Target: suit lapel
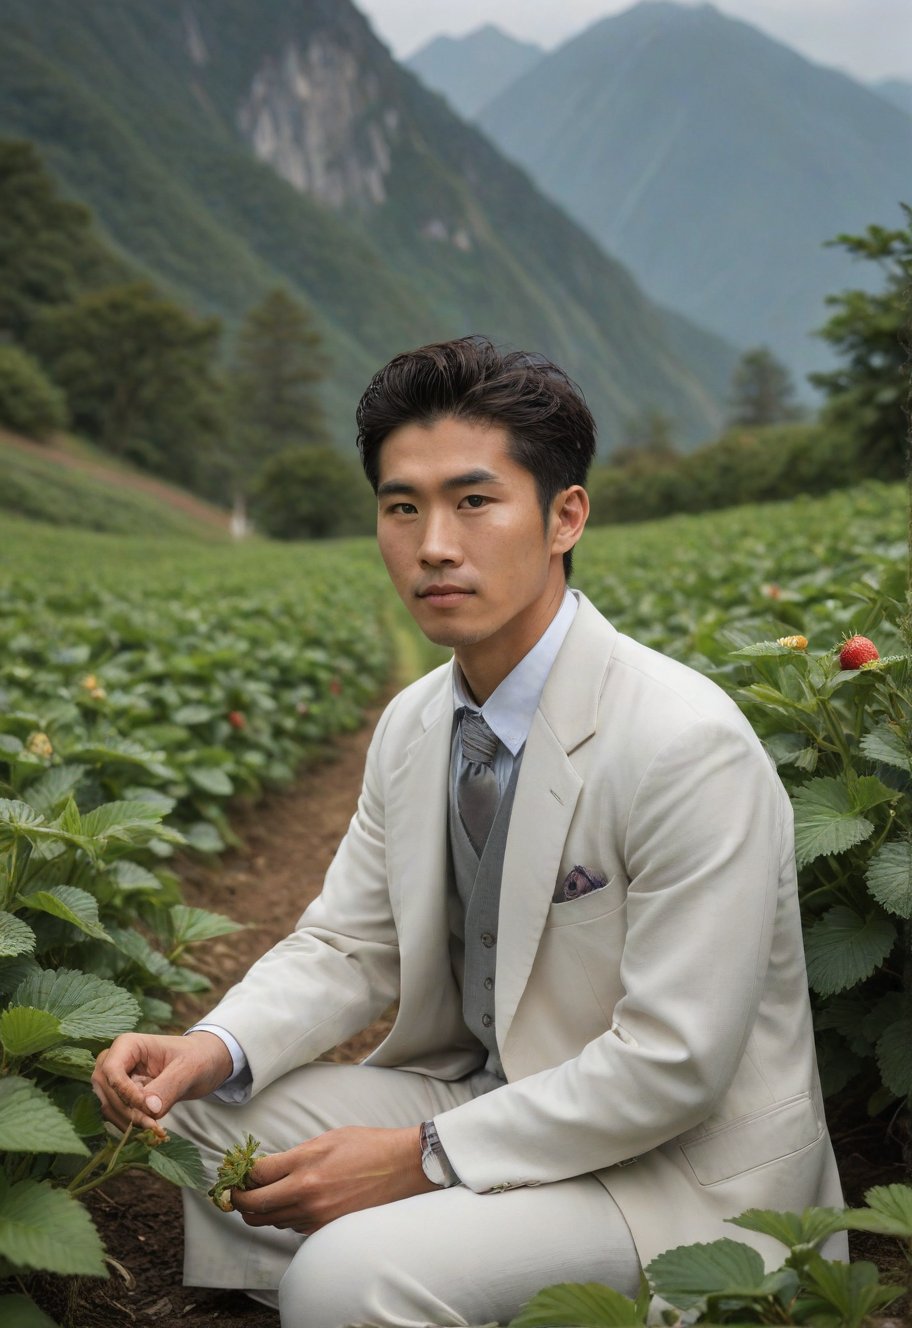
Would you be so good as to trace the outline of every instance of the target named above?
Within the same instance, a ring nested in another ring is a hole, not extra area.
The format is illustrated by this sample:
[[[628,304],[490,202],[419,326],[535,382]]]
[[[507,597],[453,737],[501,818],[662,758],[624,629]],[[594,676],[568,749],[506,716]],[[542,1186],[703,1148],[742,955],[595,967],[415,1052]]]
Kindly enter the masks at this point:
[[[450,669],[443,672],[441,686],[422,711],[420,731],[407,750],[403,761],[390,780],[387,795],[387,854],[390,895],[404,959],[416,943],[429,952],[448,945],[449,929],[445,884],[447,873],[447,819],[448,779],[452,724],[452,682]]]
[[[506,846],[499,913],[496,1000],[495,1014],[499,1045],[503,1049],[535,958],[551,904],[569,829],[583,782],[570,755],[596,731],[599,704],[617,633],[582,595],[579,608],[550,673],[526,743]]]

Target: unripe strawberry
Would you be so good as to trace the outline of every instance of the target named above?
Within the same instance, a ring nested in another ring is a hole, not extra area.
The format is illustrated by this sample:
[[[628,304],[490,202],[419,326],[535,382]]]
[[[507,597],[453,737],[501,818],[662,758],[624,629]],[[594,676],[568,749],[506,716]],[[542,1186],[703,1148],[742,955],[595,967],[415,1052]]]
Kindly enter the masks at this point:
[[[845,641],[839,655],[840,667],[844,670],[854,670],[859,668],[863,665],[879,659],[879,653],[873,642],[869,638],[859,635],[855,635]]]
[[[243,730],[246,726],[247,721],[243,712],[232,710],[227,716],[229,724],[236,730]]]
[[[51,742],[46,733],[38,731],[31,733],[28,737],[25,744],[27,751],[33,755],[46,759],[50,758],[53,754],[54,749]]]
[[[777,640],[777,645],[784,647],[800,650],[805,650],[808,645],[808,639],[804,636],[799,634],[795,635],[786,636]]]

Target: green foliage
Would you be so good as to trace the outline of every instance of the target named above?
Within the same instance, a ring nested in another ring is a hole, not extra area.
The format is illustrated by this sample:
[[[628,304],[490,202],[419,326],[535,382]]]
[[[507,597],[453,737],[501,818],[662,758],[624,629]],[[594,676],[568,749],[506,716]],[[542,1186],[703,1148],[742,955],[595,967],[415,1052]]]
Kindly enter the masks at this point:
[[[912,1241],[912,1186],[896,1185],[872,1189],[865,1195],[867,1207],[843,1210],[810,1208],[800,1214],[752,1209],[731,1221],[737,1226],[775,1238],[789,1250],[783,1265],[767,1274],[761,1254],[744,1243],[728,1239],[676,1247],[657,1256],[646,1268],[648,1283],[634,1301],[601,1284],[563,1284],[545,1289],[532,1298],[507,1328],[598,1328],[599,1324],[633,1328],[647,1323],[651,1292],[669,1304],[660,1321],[672,1328],[693,1324],[764,1324],[813,1325],[817,1328],[859,1328],[873,1321],[868,1317],[902,1296],[906,1287],[880,1283],[875,1265],[862,1261],[849,1264],[823,1259],[818,1248],[833,1233],[854,1229],[895,1236],[908,1247]]]
[[[861,235],[841,234],[833,242],[858,258],[878,264],[885,275],[885,286],[879,293],[851,290],[829,297],[827,302],[835,311],[819,334],[836,349],[844,364],[834,372],[811,374],[811,381],[828,395],[825,422],[852,437],[868,473],[885,478],[899,478],[906,472],[907,446],[909,289],[912,278],[912,208],[902,203],[906,226],[892,230],[873,224]]]
[[[730,424],[752,428],[783,423],[796,419],[800,413],[795,401],[794,383],[786,367],[780,363],[767,347],[760,346],[746,351],[738,363],[732,378]]]
[[[361,723],[363,705],[388,673],[389,660],[379,588],[386,582],[374,551],[340,545],[332,556],[253,543],[240,548],[88,535],[0,520],[0,1167],[0,1254],[5,1271],[103,1274],[99,1242],[80,1197],[128,1167],[150,1170],[177,1184],[203,1187],[200,1160],[190,1142],[129,1132],[118,1139],[105,1136],[95,1100],[87,1085],[96,1052],[120,1032],[135,1028],[154,1031],[171,1023],[174,994],[204,990],[209,984],[191,965],[194,947],[237,930],[229,917],[185,905],[167,857],[187,842],[218,852],[231,834],[224,808],[229,797],[289,779],[297,762],[335,732]]]
[[[306,307],[279,287],[270,292],[245,318],[237,337],[231,382],[232,420],[237,437],[236,483],[246,491],[244,477],[252,473],[259,464],[285,450],[328,442],[326,424],[316,388],[326,369],[320,336]]]
[[[92,232],[90,212],[83,205],[61,198],[32,143],[0,139],[0,215],[3,219],[3,242],[0,246],[0,335],[22,342],[38,315],[45,309],[72,302],[83,289],[105,277],[116,281],[123,266],[106,252]]]
[[[680,517],[652,526],[587,534],[578,553],[578,583],[622,630],[706,673],[733,695],[768,748],[794,804],[799,885],[824,1091],[849,1090],[878,1109],[904,1102],[912,1086],[912,993],[903,957],[910,948],[912,809],[912,654],[907,640],[906,509],[904,490],[871,483],[855,491],[699,518]],[[841,670],[838,657],[842,639],[857,632],[872,638],[882,658],[857,670]],[[800,636],[810,642],[806,649],[779,643]]]
[[[145,282],[84,294],[68,305],[49,310],[37,319],[28,341],[67,396],[74,426],[88,434],[110,453],[139,461],[147,468],[189,487],[211,492],[216,445],[223,428],[219,385],[214,372],[220,325],[192,317]]]
[[[66,399],[58,387],[48,379],[37,362],[24,351],[14,345],[0,345],[0,424],[33,438],[45,439],[52,433],[65,427],[68,419]]]
[[[798,493],[821,494],[857,481],[866,473],[864,460],[844,433],[806,422],[731,429],[715,442],[680,456],[652,455],[647,451],[615,453],[607,464],[594,468],[588,485],[594,525],[639,522],[679,512],[696,513],[744,504],[788,499]]]
[[[280,539],[317,539],[331,536],[367,532],[372,528],[375,518],[375,502],[363,474],[351,463],[330,448],[311,447],[304,449],[288,449],[267,461],[258,475],[252,497],[251,508],[254,518],[267,534]]]
[[[243,1143],[231,1146],[226,1151],[217,1171],[216,1183],[206,1192],[215,1205],[223,1211],[233,1211],[229,1192],[233,1188],[244,1190],[248,1187],[249,1178],[259,1155],[260,1142],[248,1133]]]
[[[4,480],[0,488],[0,511],[53,525],[124,534],[161,537],[218,538],[222,533],[213,522],[205,523],[164,500],[117,482],[117,472],[102,474],[64,467],[38,454],[23,451],[0,440],[0,463]]]

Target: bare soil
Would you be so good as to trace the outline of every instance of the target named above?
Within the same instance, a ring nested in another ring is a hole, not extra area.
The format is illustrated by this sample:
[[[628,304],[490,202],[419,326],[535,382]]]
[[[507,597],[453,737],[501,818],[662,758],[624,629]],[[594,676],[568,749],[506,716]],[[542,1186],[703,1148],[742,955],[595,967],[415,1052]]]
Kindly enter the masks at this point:
[[[237,805],[232,823],[243,844],[215,863],[188,858],[178,864],[189,904],[221,911],[248,925],[247,931],[213,942],[196,958],[196,966],[210,978],[214,989],[202,1004],[185,1000],[180,1014],[188,1023],[202,1014],[254,961],[290,929],[305,906],[319,891],[324,873],[355,809],[368,741],[379,711],[368,713],[364,729],[336,741],[322,759],[303,772],[291,791],[272,795],[258,805]],[[237,1292],[182,1287],[182,1211],[178,1190],[154,1176],[126,1175],[89,1196],[89,1205],[112,1260],[110,1280],[35,1278],[29,1288],[42,1307],[68,1328],[120,1328],[124,1325],[184,1325],[195,1328],[216,1323],[223,1328],[278,1328],[278,1314]],[[883,1121],[861,1121],[847,1112],[844,1119],[831,1113],[831,1124],[849,1203],[861,1203],[865,1188],[910,1177],[902,1161],[909,1140],[897,1138]],[[897,1243],[864,1234],[852,1235],[853,1257],[872,1260],[880,1266],[884,1280],[909,1285],[909,1269]],[[360,1060],[379,1042],[391,1023],[390,1015],[329,1055],[334,1061]],[[908,1296],[881,1321],[881,1328],[912,1326],[912,1305]]]

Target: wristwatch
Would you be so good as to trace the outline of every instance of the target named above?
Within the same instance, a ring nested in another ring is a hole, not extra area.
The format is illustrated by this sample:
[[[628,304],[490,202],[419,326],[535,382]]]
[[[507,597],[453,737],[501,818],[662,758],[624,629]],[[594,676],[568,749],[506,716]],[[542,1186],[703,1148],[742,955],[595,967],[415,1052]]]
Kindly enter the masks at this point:
[[[433,1121],[424,1121],[420,1128],[421,1165],[424,1174],[435,1186],[446,1188],[460,1183],[458,1177],[450,1164],[439,1138]]]

